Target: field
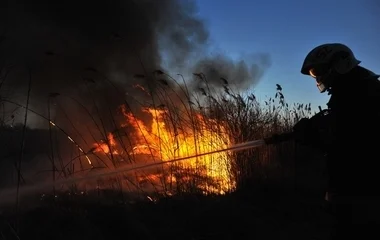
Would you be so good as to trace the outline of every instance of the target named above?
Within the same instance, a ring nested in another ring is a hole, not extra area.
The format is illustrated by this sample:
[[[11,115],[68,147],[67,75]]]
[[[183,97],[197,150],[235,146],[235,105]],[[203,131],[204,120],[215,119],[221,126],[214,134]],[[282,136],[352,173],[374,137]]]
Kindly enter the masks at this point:
[[[2,206],[0,232],[3,239],[104,239],[111,237],[118,239],[255,239],[324,239],[328,234],[332,220],[323,208],[325,176],[324,171],[324,160],[316,150],[296,145],[292,141],[236,152],[230,151],[195,157],[194,155],[226,148],[231,145],[264,138],[279,133],[290,131],[295,122],[312,114],[311,105],[297,104],[289,106],[285,99],[281,86],[277,86],[274,97],[260,101],[252,93],[236,93],[226,79],[220,79],[222,87],[217,88],[209,85],[205,74],[195,74],[200,84],[198,90],[190,92],[186,81],[182,78],[176,79],[159,70],[151,76],[136,75],[135,78],[153,78],[157,83],[154,92],[136,85],[133,91],[141,91],[143,98],[123,100],[117,109],[100,109],[95,98],[86,101],[87,105],[71,97],[71,105],[67,104],[68,99],[58,93],[50,93],[47,115],[38,112],[26,105],[4,98],[2,102],[22,110],[25,122],[32,115],[45,121],[47,126],[43,129],[31,129],[21,123],[13,124],[14,115],[8,113],[3,115],[2,135],[1,186],[12,190],[2,192]],[[114,101],[110,97],[121,95],[111,81],[103,81],[112,87],[115,94],[104,96],[103,101]],[[131,171],[127,168],[157,163],[154,167]],[[162,164],[175,158],[191,157],[179,162]],[[28,186],[41,184],[33,190],[25,190]],[[94,88],[88,87],[89,97]],[[142,103],[141,99],[149,101],[149,105]],[[52,111],[55,115],[54,119],[50,117]]]

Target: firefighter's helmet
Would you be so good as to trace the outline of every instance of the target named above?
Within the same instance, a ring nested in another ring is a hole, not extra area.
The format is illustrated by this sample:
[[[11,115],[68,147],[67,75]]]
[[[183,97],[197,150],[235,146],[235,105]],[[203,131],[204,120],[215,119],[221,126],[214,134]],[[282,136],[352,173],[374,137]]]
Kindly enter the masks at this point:
[[[354,55],[352,50],[344,44],[336,43],[326,43],[328,44],[323,44],[316,47],[308,53],[304,61],[301,69],[301,73],[303,74],[312,76],[317,82],[317,86],[320,92],[324,92],[330,87],[332,82],[337,75],[345,74],[349,72],[354,68],[360,64],[360,61],[356,59]]]

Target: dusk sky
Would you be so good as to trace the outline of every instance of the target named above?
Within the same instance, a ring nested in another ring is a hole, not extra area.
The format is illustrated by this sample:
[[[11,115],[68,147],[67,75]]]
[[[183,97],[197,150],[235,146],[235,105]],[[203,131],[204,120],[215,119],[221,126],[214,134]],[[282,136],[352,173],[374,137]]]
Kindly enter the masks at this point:
[[[288,1],[272,0],[259,1],[237,0],[197,0],[200,14],[205,20],[209,28],[213,45],[221,49],[232,57],[237,56],[242,53],[249,53],[262,52],[270,54],[272,60],[272,64],[254,91],[261,98],[274,95],[276,83],[282,85],[285,96],[288,101],[306,103],[311,102],[313,107],[320,105],[324,108],[329,96],[325,94],[320,94],[313,79],[300,73],[300,69],[305,56],[315,46],[329,42],[339,42],[348,45],[354,52],[357,58],[362,61],[361,65],[375,72],[380,74],[380,18],[377,16],[380,10],[380,3],[376,3],[376,0],[323,0],[318,1],[302,0],[292,0]]]

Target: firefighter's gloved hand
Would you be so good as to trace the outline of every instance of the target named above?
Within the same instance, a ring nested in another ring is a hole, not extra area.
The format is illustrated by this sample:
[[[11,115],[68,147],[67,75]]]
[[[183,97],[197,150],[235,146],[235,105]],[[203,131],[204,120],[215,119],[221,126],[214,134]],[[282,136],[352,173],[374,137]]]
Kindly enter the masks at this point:
[[[312,136],[311,136],[313,131],[310,119],[308,118],[303,118],[295,124],[293,128],[294,135],[295,139],[295,141],[303,144],[307,144],[310,138],[314,137]]]

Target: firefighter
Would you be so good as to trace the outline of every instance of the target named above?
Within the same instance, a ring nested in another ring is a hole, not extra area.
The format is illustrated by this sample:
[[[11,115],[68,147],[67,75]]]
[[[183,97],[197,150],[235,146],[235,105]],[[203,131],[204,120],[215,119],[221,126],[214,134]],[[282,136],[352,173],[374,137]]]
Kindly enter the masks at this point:
[[[331,96],[327,104],[328,114],[323,127],[324,131],[316,132],[314,123],[308,118],[302,119],[294,127],[297,141],[303,142],[308,135],[307,139],[314,139],[313,143],[319,142],[323,145],[327,160],[328,184],[327,199],[333,207],[336,223],[333,233],[333,239],[380,239],[380,226],[379,222],[380,214],[379,188],[380,180],[380,156],[377,151],[380,147],[380,85],[379,76],[360,65],[361,61],[356,58],[353,52],[348,46],[338,43],[328,43],[316,47],[307,54],[301,69],[301,73],[312,77],[315,81],[318,90]]]

